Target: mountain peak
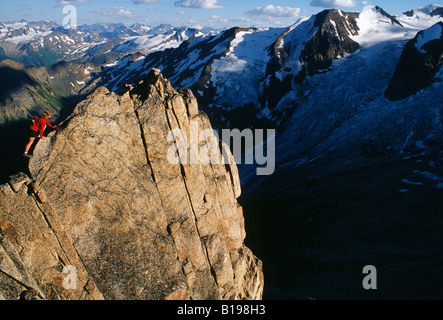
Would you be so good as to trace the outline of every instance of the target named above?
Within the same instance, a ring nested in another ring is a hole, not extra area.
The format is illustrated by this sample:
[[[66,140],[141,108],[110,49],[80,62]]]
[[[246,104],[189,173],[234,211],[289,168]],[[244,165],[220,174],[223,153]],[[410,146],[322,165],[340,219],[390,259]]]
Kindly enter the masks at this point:
[[[407,11],[400,16],[411,24],[417,23],[417,21],[422,23],[428,21],[428,27],[435,23],[443,18],[443,6],[437,4],[433,4],[426,6]]]
[[[381,14],[383,16],[389,19],[390,19],[392,25],[394,25],[396,24],[402,27],[404,26],[393,16],[388,13],[382,8],[378,6],[375,6],[374,8],[376,12]]]
[[[345,35],[349,36],[358,34],[358,27],[355,20],[359,17],[357,12],[345,12],[341,10],[335,9],[329,9],[323,11],[319,13],[315,16],[314,27],[320,28],[320,30],[324,31],[328,29],[337,35]],[[330,29],[331,24],[333,26],[333,30]]]
[[[171,163],[167,156],[173,143],[169,139],[172,130],[180,130],[189,137],[191,125],[197,125],[199,132],[212,129],[208,118],[199,112],[195,98],[190,90],[175,91],[157,71],[151,71],[149,77],[134,86],[134,90],[118,96],[101,87],[75,108],[72,115],[59,125],[56,131],[37,144],[29,163],[29,177],[22,173],[6,184],[0,186],[0,221],[3,255],[16,258],[13,263],[2,263],[2,273],[15,275],[4,286],[5,277],[0,278],[0,295],[14,301],[32,289],[40,299],[109,299],[174,300],[261,299],[263,290],[262,264],[244,244],[245,234],[242,209],[238,202],[240,183],[235,163],[215,165]],[[78,287],[74,290],[63,290],[61,283],[63,266],[68,262],[76,270]],[[142,89],[147,100],[137,99]],[[3,236],[3,226],[9,226],[7,236]],[[25,221],[37,221],[34,225]]]
[[[432,16],[443,16],[443,5],[435,4],[430,4],[432,5],[428,5],[404,12],[403,14],[409,17],[411,17],[418,13],[421,13],[426,14]]]
[[[357,23],[358,13],[347,13],[340,10],[333,9],[331,10],[324,10],[315,16],[314,27],[319,29],[310,40],[306,43],[305,48],[301,53],[300,60],[307,63],[307,71],[311,76],[319,70],[328,69],[331,65],[333,60],[339,57],[353,52],[359,48],[359,44],[350,38],[358,34],[359,28]]]

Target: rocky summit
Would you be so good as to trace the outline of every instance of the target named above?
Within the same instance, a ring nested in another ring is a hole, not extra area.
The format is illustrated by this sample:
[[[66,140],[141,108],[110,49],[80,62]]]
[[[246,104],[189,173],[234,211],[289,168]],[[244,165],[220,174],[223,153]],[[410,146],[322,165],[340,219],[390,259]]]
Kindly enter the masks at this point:
[[[29,171],[13,175],[9,182],[0,186],[0,298],[7,299],[229,299],[262,299],[264,281],[261,262],[244,243],[246,237],[242,207],[236,202],[241,192],[237,168],[233,161],[229,164],[171,164],[166,157],[171,144],[167,136],[174,128],[190,134],[190,121],[198,122],[200,130],[211,129],[210,121],[204,113],[200,112],[194,95],[187,89],[174,90],[169,82],[157,70],[152,70],[146,78],[127,88],[125,93],[117,95],[102,87],[76,106],[72,114],[58,126],[57,130],[36,145],[28,165]]]

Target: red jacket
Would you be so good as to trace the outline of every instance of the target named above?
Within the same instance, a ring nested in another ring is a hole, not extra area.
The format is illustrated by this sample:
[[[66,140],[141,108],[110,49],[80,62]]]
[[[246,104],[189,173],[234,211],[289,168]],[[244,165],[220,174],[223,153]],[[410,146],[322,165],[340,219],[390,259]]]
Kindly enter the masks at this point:
[[[53,128],[53,125],[50,124],[48,120],[42,117],[38,117],[31,125],[29,128],[30,129],[34,131],[39,132],[41,138],[42,136],[43,138],[43,133],[47,125],[48,126],[52,128]]]

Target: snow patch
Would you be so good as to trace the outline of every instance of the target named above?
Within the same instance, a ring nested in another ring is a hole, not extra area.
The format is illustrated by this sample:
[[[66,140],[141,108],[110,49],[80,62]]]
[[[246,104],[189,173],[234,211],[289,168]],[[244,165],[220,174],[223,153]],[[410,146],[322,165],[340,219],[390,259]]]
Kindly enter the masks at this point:
[[[36,40],[41,37],[44,37],[52,33],[52,31],[42,32],[40,33],[35,30],[36,29],[31,29],[29,33],[24,35],[18,36],[11,38],[6,39],[6,41],[11,42],[15,44],[19,44],[25,42],[33,41]]]
[[[431,17],[431,13],[435,10],[439,8],[443,8],[443,6],[433,4],[435,5],[430,5],[413,10],[413,14],[410,16],[403,14],[396,18],[406,27],[411,28],[418,30],[428,29],[429,28],[440,21],[441,21],[441,17],[437,15]]]
[[[215,99],[217,103],[227,105],[244,105],[250,103],[256,103],[259,94],[258,89],[258,84],[259,80],[266,71],[266,66],[269,58],[268,49],[282,31],[282,29],[252,29],[245,31],[238,32],[230,44],[226,55],[214,61],[212,65],[211,80],[216,89],[216,95]],[[224,94],[226,88],[232,94]]]
[[[416,35],[409,34],[411,30],[392,23],[391,19],[387,17],[374,7],[369,6],[365,7],[356,20],[360,30],[357,36],[350,35],[350,38],[363,46],[372,46],[379,43],[406,37],[412,38]]]
[[[107,64],[103,67],[113,67],[119,64],[119,61],[118,60],[109,64]]]
[[[436,24],[430,28],[418,34],[417,41],[415,45],[416,49],[424,53],[426,51],[422,49],[424,45],[433,40],[440,39],[442,35],[443,28],[442,28],[441,24]]]

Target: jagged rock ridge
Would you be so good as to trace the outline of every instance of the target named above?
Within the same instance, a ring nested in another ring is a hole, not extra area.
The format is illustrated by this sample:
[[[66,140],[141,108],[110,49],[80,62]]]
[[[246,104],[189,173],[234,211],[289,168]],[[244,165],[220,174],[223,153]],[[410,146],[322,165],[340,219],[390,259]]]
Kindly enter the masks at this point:
[[[263,277],[261,263],[244,244],[245,235],[242,209],[236,200],[241,193],[236,165],[185,165],[168,163],[166,157],[170,143],[166,141],[169,130],[180,128],[189,134],[191,120],[199,122],[199,130],[211,129],[209,119],[200,112],[192,92],[186,89],[175,91],[167,80],[155,71],[119,97],[102,87],[76,107],[72,115],[47,139],[38,144],[29,163],[29,177],[22,173],[0,188],[0,295],[6,299],[16,299],[21,296],[51,299],[260,299],[263,291]],[[76,267],[78,280],[77,290],[66,290],[62,285],[63,277],[62,270],[67,264]]]
[[[393,101],[404,99],[429,86],[440,69],[443,64],[443,22],[439,22],[430,28],[420,32],[411,40],[406,44],[399,61],[392,79],[385,93],[386,97]]]

